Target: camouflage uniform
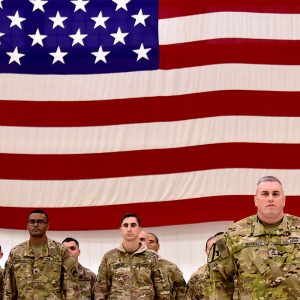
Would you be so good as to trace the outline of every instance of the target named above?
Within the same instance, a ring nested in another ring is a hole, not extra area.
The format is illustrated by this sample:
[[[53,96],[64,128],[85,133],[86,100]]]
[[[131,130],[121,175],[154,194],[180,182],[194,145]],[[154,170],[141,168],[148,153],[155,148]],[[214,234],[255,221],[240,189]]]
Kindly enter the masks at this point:
[[[24,242],[16,246],[11,250],[5,266],[5,284],[4,299],[36,300],[79,299],[78,276],[75,259],[70,256],[69,250],[62,245],[48,238],[46,243],[42,248],[42,252],[36,258],[29,241]]]
[[[206,264],[198,269],[197,271],[193,273],[189,281],[188,282],[187,287],[186,300],[198,300],[203,299],[208,300],[211,293],[211,285],[210,281],[208,265]]]
[[[4,274],[4,270],[1,266],[0,268],[0,300],[4,299],[3,298],[4,288],[4,276],[3,278]]]
[[[80,297],[81,300],[86,300],[90,299],[94,300],[94,288],[96,277],[96,276],[92,271],[88,269],[83,267],[82,265],[78,264],[78,277],[80,293],[81,296]]]
[[[234,289],[228,285],[236,273],[238,289],[240,294],[240,299],[271,300],[285,300],[300,299],[300,218],[289,215],[284,215],[283,220],[277,227],[269,227],[265,226],[259,222],[258,217],[255,215],[244,219],[230,226],[223,239],[220,239],[212,248],[209,254],[209,259],[211,270],[210,276],[214,285],[215,299],[226,299],[231,299]],[[222,297],[218,296],[220,292],[224,293]]]
[[[161,270],[157,266],[158,255],[154,252],[150,250],[142,243],[140,247],[135,253],[129,253],[121,246],[106,253],[103,258],[99,267],[95,287],[95,299],[126,300],[132,300],[141,299],[145,300],[160,299],[170,299],[169,285]]]
[[[171,298],[170,299],[174,300],[178,299],[183,299],[185,298],[186,288],[186,283],[183,277],[183,275],[181,271],[176,264],[173,263],[167,260],[159,258],[158,262],[157,263],[157,267],[161,269],[165,276],[168,280],[170,287]]]

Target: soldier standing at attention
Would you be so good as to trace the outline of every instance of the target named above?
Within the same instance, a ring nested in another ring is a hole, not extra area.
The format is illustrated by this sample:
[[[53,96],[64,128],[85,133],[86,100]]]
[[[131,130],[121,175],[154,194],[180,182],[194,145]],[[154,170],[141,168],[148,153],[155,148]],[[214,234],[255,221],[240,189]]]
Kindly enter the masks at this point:
[[[49,229],[48,216],[43,210],[33,210],[28,217],[27,227],[30,236],[29,240],[22,243],[11,249],[10,253],[5,265],[5,278],[4,299],[7,300],[11,299],[36,300],[80,299],[78,284],[78,272],[76,266],[76,261],[71,255],[68,249],[61,244],[52,240],[47,237],[46,232]]]
[[[123,239],[120,246],[106,253],[103,258],[99,267],[95,287],[95,299],[126,300],[134,300],[141,299],[145,300],[162,299],[170,299],[169,286],[160,269],[157,268],[157,262],[158,258],[157,254],[152,251],[148,250],[145,244],[139,241],[139,235],[141,230],[139,217],[135,214],[130,213],[123,216],[120,223],[121,225],[120,229]]]
[[[176,300],[180,300],[185,298],[186,287],[186,283],[184,279],[183,275],[181,271],[177,265],[165,259],[159,257],[158,264],[159,268],[164,272],[168,280],[170,287],[171,298],[169,299]],[[158,238],[155,234],[151,233],[147,233],[146,231],[142,230],[139,236],[140,240],[145,243],[148,248],[158,253],[160,246]]]
[[[78,280],[80,292],[80,299],[83,300],[90,300],[88,299],[94,300],[94,287],[96,276],[92,271],[87,268],[84,267],[79,263],[78,258],[80,254],[79,243],[77,240],[71,237],[68,237],[63,240],[62,244],[67,248],[70,250],[72,256],[76,259],[77,263],[78,273]]]
[[[208,264],[204,264],[206,265],[201,266],[197,271],[193,273],[189,281],[188,282],[187,287],[186,300],[207,300],[211,299],[210,297],[212,289],[210,281],[209,270]],[[218,232],[218,233],[211,237],[207,239],[206,243],[205,252],[207,256],[212,246],[216,241],[219,238],[225,233],[223,232]]]
[[[4,299],[3,298],[4,284],[4,270],[0,265],[0,300]],[[0,260],[3,256],[3,252],[2,251],[1,244],[0,246]]]
[[[231,299],[234,290],[229,286],[236,274],[238,288],[241,300],[256,299],[285,300],[300,299],[300,218],[290,215],[284,213],[285,197],[281,182],[276,178],[272,176],[267,176],[262,178],[258,182],[254,202],[257,209],[257,214],[246,218],[237,222],[230,226],[225,234],[223,239],[218,240],[213,246],[210,251],[208,260],[210,265],[210,274],[211,282],[214,287],[214,299]],[[218,297],[222,292],[223,298]]]

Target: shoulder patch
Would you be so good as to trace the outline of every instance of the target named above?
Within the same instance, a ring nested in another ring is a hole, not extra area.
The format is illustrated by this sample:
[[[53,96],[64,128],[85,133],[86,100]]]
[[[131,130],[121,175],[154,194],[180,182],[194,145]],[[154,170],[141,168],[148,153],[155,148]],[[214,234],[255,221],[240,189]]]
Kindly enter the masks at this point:
[[[208,263],[210,263],[216,261],[221,255],[218,245],[215,242],[212,246],[208,255]]]
[[[78,277],[78,271],[76,267],[73,267],[71,270],[71,275],[72,273],[73,277]]]

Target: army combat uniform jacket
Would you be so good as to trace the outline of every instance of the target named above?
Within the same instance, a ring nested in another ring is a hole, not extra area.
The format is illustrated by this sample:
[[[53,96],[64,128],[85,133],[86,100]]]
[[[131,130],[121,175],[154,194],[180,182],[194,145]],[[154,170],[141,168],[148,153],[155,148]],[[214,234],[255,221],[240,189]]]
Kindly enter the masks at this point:
[[[210,272],[211,280],[214,286],[215,299],[231,299],[233,293],[233,289],[229,285],[234,275],[236,276],[240,299],[271,300],[285,300],[300,299],[300,218],[289,215],[284,215],[283,219],[279,226],[275,227],[267,227],[261,224],[257,216],[255,215],[244,219],[230,226],[223,239],[218,240],[213,246],[209,254]],[[218,293],[226,291],[227,297],[219,298]]]
[[[186,300],[208,300],[211,293],[211,287],[209,273],[208,265],[203,265],[205,266],[200,267],[197,271],[193,273],[189,281],[188,282],[187,287]]]
[[[144,300],[161,299],[170,299],[170,294],[168,282],[161,271],[157,266],[158,255],[154,252],[150,250],[142,243],[140,247],[135,253],[129,253],[121,246],[106,253],[103,258],[99,267],[95,287],[95,299],[124,300],[135,300],[140,299]]]
[[[4,299],[3,298],[4,288],[4,270],[1,266],[0,269],[0,300]]]
[[[160,258],[159,259],[156,266],[160,269],[161,269],[168,281],[170,288],[170,299],[175,300],[180,300],[185,298],[186,288],[186,283],[184,279],[183,274],[176,264],[173,263],[167,260]]]
[[[78,265],[78,278],[80,293],[80,300],[87,300],[89,299],[94,300],[94,288],[96,277],[95,273],[79,264]]]
[[[5,279],[4,300],[12,299],[21,300],[38,300],[79,299],[78,276],[75,259],[70,256],[69,250],[62,245],[48,238],[47,243],[43,246],[42,251],[36,258],[29,241],[24,242],[16,246],[11,250],[5,266]]]

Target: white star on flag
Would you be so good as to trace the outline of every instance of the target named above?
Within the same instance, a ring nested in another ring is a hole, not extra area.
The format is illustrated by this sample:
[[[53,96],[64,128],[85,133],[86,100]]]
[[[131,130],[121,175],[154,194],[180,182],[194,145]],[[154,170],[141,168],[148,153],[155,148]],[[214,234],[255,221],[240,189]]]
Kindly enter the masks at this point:
[[[103,51],[102,46],[100,46],[98,51],[96,52],[94,52],[90,53],[96,57],[95,60],[95,64],[99,61],[101,60],[102,61],[105,63],[107,63],[106,58],[106,56],[111,52],[109,51]]]
[[[49,1],[43,0],[30,0],[30,1],[34,6],[32,11],[34,11],[38,9],[39,9],[43,12],[44,12],[44,8],[43,6]]]
[[[149,60],[147,53],[152,49],[150,48],[144,48],[144,46],[142,42],[141,45],[139,49],[133,50],[133,53],[134,51],[137,55],[138,53],[137,60],[137,61],[141,59],[142,58]]]
[[[0,32],[0,37],[4,36],[5,34]]]
[[[137,24],[141,24],[145,26],[146,26],[145,21],[150,15],[143,15],[143,13],[142,9],[140,9],[137,15],[132,15],[132,19],[133,17],[135,20],[135,22],[134,26],[139,25]]]
[[[61,52],[60,48],[58,45],[56,52],[49,53],[50,55],[54,57],[53,62],[52,64],[57,63],[55,62],[59,61],[64,64],[65,63],[64,60],[64,56],[65,56],[69,53],[67,52]]]
[[[20,28],[21,29],[22,29],[21,22],[25,21],[26,19],[27,18],[23,18],[19,16],[18,10],[17,10],[14,16],[7,16],[11,21],[10,28],[14,26],[16,26]]]
[[[115,39],[113,45],[117,44],[119,42],[125,45],[125,43],[124,38],[129,34],[127,33],[122,33],[121,29],[119,26],[118,29],[116,33],[110,34]]]
[[[3,9],[2,2],[5,0],[0,0],[0,8]]]
[[[85,5],[87,5],[89,1],[90,0],[73,0],[75,1],[71,1],[75,6],[74,12],[75,12],[80,9],[84,11],[85,13],[86,11]]]
[[[101,27],[106,28],[105,22],[110,18],[108,17],[103,17],[102,15],[102,11],[100,11],[97,17],[92,17],[91,19],[95,22],[94,29],[98,27],[99,26],[103,26]]]
[[[122,8],[127,11],[127,4],[128,2],[129,4],[130,0],[113,0],[113,2],[117,4],[116,11],[120,9],[121,8]]]
[[[63,29],[64,27],[63,22],[69,17],[62,17],[59,12],[58,10],[55,17],[49,17],[49,19],[53,22],[53,26],[52,29],[53,29],[58,26],[62,27]]]
[[[13,63],[11,62],[15,62],[20,65],[21,65],[20,60],[21,56],[22,57],[26,55],[18,52],[18,47],[15,47],[14,51],[12,52],[6,52],[7,55],[10,56],[9,64]]]
[[[43,43],[43,39],[44,39],[48,36],[46,35],[41,35],[38,28],[37,27],[36,33],[32,35],[28,35],[29,37],[33,39],[31,47],[32,46],[36,45],[34,44],[40,44],[38,45],[44,46]]]
[[[83,39],[88,35],[86,34],[81,34],[80,27],[75,34],[69,35],[69,37],[73,39],[73,41],[72,46],[76,45],[78,43],[82,45],[83,46],[84,46]]]

